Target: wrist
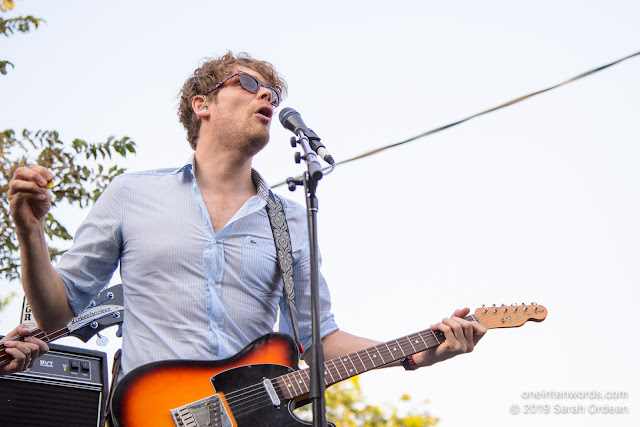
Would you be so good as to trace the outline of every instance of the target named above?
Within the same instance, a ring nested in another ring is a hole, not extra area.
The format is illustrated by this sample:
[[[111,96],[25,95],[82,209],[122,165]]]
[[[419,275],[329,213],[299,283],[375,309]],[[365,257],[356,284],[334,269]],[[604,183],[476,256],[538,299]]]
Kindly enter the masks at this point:
[[[411,371],[412,370],[416,370],[420,367],[416,362],[414,358],[414,355],[410,355],[401,361],[401,365],[403,366],[405,370]]]
[[[15,228],[15,232],[19,242],[23,243],[38,242],[44,239],[44,219],[39,221],[33,226],[20,226],[16,224]]]

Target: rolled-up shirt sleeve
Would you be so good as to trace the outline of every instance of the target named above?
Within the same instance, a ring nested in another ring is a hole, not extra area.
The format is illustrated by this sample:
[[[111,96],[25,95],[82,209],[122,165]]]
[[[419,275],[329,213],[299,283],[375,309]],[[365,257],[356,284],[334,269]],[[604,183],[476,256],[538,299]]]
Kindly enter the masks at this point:
[[[75,234],[73,245],[60,259],[55,268],[62,278],[65,284],[69,303],[75,316],[84,310],[103,288],[107,286],[118,266],[122,243],[122,205],[119,176],[113,181],[98,199],[84,221]]]

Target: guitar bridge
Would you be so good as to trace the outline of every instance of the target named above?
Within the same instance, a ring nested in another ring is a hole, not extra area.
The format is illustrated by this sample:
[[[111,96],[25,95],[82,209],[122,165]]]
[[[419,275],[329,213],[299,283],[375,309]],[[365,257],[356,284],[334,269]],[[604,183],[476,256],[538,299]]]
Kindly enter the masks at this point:
[[[225,408],[219,395],[215,395],[193,402],[178,408],[170,410],[174,422],[177,427],[232,427],[233,424]]]

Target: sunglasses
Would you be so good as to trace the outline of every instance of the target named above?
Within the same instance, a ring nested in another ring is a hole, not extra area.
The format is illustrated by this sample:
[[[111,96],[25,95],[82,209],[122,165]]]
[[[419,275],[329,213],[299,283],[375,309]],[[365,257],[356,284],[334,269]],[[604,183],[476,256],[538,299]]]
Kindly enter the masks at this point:
[[[275,107],[279,106],[280,98],[278,92],[273,88],[260,82],[248,73],[241,71],[236,71],[236,72],[228,76],[214,85],[207,93],[212,92],[222,86],[226,82],[237,75],[242,88],[251,93],[257,93],[262,86],[271,92],[271,104]]]

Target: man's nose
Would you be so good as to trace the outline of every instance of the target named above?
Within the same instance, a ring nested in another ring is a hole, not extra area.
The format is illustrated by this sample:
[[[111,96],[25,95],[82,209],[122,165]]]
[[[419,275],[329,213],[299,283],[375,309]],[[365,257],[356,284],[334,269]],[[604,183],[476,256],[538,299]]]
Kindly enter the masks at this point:
[[[272,100],[272,95],[271,90],[268,89],[263,86],[261,86],[259,91],[258,92],[258,98],[261,99],[267,99],[270,104]]]

